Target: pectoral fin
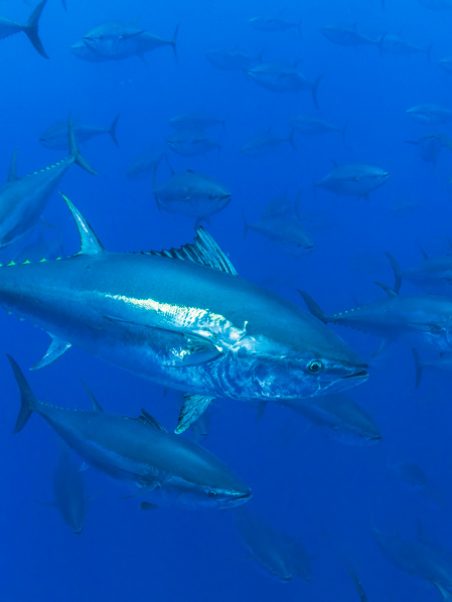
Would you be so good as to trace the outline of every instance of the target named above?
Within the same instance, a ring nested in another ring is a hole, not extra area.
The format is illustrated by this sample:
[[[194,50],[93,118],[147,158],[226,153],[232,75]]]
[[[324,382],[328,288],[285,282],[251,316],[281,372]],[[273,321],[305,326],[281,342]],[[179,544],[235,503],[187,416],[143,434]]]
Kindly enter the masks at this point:
[[[72,345],[72,344],[62,340],[57,337],[51,334],[51,342],[45,354],[31,369],[36,370],[40,369],[49,365],[55,361],[65,353]]]
[[[187,395],[184,397],[184,401],[179,414],[178,424],[174,433],[179,434],[185,432],[192,424],[196,422],[205,411],[213,400],[213,397],[204,396],[194,394],[196,395]]]
[[[180,364],[185,367],[206,363],[215,359],[218,358],[221,353],[211,342],[201,337],[195,336],[184,336],[185,342],[185,348],[180,355]]]

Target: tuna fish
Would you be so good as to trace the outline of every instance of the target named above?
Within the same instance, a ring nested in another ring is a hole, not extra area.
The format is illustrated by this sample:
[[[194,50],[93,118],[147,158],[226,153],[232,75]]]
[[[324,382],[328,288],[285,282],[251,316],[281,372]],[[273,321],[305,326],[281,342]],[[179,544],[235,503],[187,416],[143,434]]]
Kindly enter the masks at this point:
[[[389,173],[384,169],[372,165],[362,164],[345,164],[337,166],[321,180],[316,184],[320,187],[330,191],[338,195],[353,196],[367,198],[370,193],[384,184],[389,177]]]
[[[406,41],[397,34],[385,33],[387,34],[382,35],[379,42],[379,47],[381,51],[388,54],[406,56],[404,55],[425,54],[429,60],[431,53],[431,45],[423,46],[417,46]]]
[[[440,133],[438,134],[432,134],[421,137],[415,140],[407,140],[407,143],[417,146],[420,153],[421,159],[427,162],[434,163],[436,162],[440,153],[443,149],[452,150],[452,139],[445,134]]]
[[[318,108],[318,90],[322,77],[319,77],[313,81],[309,80],[299,71],[298,67],[287,63],[268,62],[258,64],[247,71],[248,76],[257,84],[269,90],[277,92],[288,92],[295,93],[305,91],[310,91],[315,105]]]
[[[230,203],[231,193],[221,184],[206,176],[191,170],[187,170],[183,172],[175,173],[163,184],[157,185],[155,179],[153,192],[158,208],[173,213],[179,213],[186,216],[195,218],[199,222],[222,210]]]
[[[297,253],[314,248],[314,244],[306,232],[304,225],[298,214],[296,204],[285,198],[271,201],[258,220],[245,224],[245,231],[252,230],[276,242],[288,251]]]
[[[374,536],[385,556],[396,566],[401,570],[409,574],[420,578],[428,582],[436,588],[443,601],[452,600],[452,554],[440,547],[423,540],[410,540],[394,535],[389,535],[374,529]]]
[[[321,33],[332,43],[343,46],[353,46],[374,45],[378,44],[378,39],[360,33],[355,25],[351,26],[351,27],[335,25],[330,25],[321,28]]]
[[[42,0],[33,11],[26,23],[20,23],[3,18],[0,18],[0,39],[2,39],[21,32],[25,34],[28,38],[37,52],[44,58],[49,58],[44,48],[39,35],[39,24],[42,12],[48,0]]]
[[[402,297],[387,289],[390,293],[387,298],[362,306],[357,306],[329,316],[325,315],[312,298],[304,292],[301,293],[312,313],[325,323],[333,323],[351,327],[361,331],[370,333],[388,340],[392,340],[402,336],[423,340],[427,344],[440,351],[452,351],[452,299],[444,297],[426,296]]]
[[[40,217],[51,194],[55,191],[64,175],[76,163],[90,173],[95,173],[82,156],[79,151],[72,131],[69,132],[69,139],[71,152],[69,156],[55,163],[20,178],[17,177],[15,169],[15,159],[13,161],[8,180],[0,189],[0,247],[4,247],[18,240],[34,226]]]
[[[284,533],[278,531],[258,517],[241,508],[236,514],[238,530],[244,544],[253,557],[264,570],[274,577],[286,582],[298,577],[309,580],[311,575],[310,564],[310,559],[306,551],[296,539]]]
[[[452,292],[452,255],[445,255],[437,257],[426,257],[420,264],[415,267],[402,271],[401,276],[405,280],[411,282],[421,288],[433,292],[447,295]]]
[[[95,28],[86,33],[83,38],[72,46],[73,53],[80,58],[97,62],[126,59],[133,56],[142,57],[146,54],[160,47],[169,46],[176,52],[176,47],[178,28],[176,28],[173,38],[169,40],[158,37],[145,30],[119,23],[106,23]]]
[[[337,440],[345,444],[356,445],[372,444],[382,440],[382,436],[372,417],[350,398],[342,395],[333,395],[335,396],[319,397],[312,403],[298,403],[294,408],[297,412],[314,424],[329,431]]]
[[[407,110],[407,114],[414,120],[427,125],[443,125],[452,121],[452,109],[435,104],[422,104],[411,107]]]
[[[250,490],[240,481],[215,456],[190,441],[168,432],[151,416],[145,411],[137,418],[106,414],[97,402],[92,411],[72,410],[43,403],[36,398],[14,358],[8,357],[21,393],[21,405],[14,432],[19,432],[25,425],[33,412],[39,414],[69,446],[91,465],[112,477],[134,483],[159,500],[163,497],[174,498],[176,502],[186,502],[200,506],[227,507],[246,502],[251,496]]]
[[[82,143],[102,135],[109,135],[115,145],[118,145],[117,129],[119,114],[113,120],[109,126],[104,128],[95,126],[74,123],[73,128],[75,137],[78,143]],[[58,149],[66,149],[68,136],[67,131],[67,121],[60,121],[47,128],[41,135],[39,139],[40,143],[47,148]]]
[[[209,137],[202,129],[187,130],[178,129],[174,133],[167,137],[167,144],[172,151],[183,156],[197,156],[202,155],[210,151],[219,149],[222,146],[217,141]]]
[[[184,391],[188,394],[182,409],[178,431],[184,430],[202,414],[215,397],[249,401],[268,401],[282,403],[320,395],[354,386],[367,378],[367,368],[345,344],[324,325],[299,309],[241,279],[229,260],[203,228],[199,228],[194,243],[170,250],[140,253],[110,253],[105,250],[86,221],[70,201],[66,199],[78,228],[81,239],[81,251],[70,258],[5,267],[0,272],[0,304],[6,309],[31,319],[33,323],[51,333],[52,341],[48,351],[36,367],[42,367],[55,361],[73,344],[163,385]]]
[[[256,30],[266,32],[282,32],[290,30],[296,30],[301,36],[302,30],[302,24],[301,20],[297,21],[292,20],[281,17],[273,17],[257,16],[249,19],[249,24]]]

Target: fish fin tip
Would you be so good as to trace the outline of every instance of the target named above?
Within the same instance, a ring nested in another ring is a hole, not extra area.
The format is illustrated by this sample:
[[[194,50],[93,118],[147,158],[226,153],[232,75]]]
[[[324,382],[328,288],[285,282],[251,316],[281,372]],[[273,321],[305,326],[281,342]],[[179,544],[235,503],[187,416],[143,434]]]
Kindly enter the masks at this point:
[[[102,253],[104,249],[97,236],[89,224],[77,208],[65,194],[61,193],[62,197],[69,209],[76,224],[80,236],[81,246],[79,254],[88,255],[93,255]]]
[[[189,394],[184,396],[184,400],[179,413],[178,423],[174,432],[180,434],[184,432],[193,424],[194,424],[207,409],[214,398],[196,394]]]
[[[62,356],[67,350],[71,348],[72,344],[62,340],[57,337],[51,334],[51,341],[49,346],[46,352],[42,358],[31,368],[33,371],[38,370],[47,366],[51,364]]]

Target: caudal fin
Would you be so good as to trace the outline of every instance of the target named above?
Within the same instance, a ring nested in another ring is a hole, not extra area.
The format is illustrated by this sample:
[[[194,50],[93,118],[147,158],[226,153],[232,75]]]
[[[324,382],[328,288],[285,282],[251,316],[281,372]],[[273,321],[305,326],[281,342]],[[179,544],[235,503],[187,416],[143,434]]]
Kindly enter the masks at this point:
[[[38,53],[43,57],[47,59],[49,58],[45,50],[39,35],[39,25],[42,12],[48,0],[42,0],[36,7],[31,14],[27,22],[23,27],[23,30]]]
[[[91,166],[83,156],[80,151],[77,143],[73,124],[72,119],[69,118],[68,123],[68,139],[69,149],[70,155],[75,163],[89,173],[93,175],[97,175],[97,172]]]
[[[119,146],[119,143],[117,137],[117,127],[120,116],[120,114],[116,115],[112,122],[108,131],[109,134],[112,139],[113,143],[117,146]]]
[[[177,44],[180,27],[178,23],[174,31],[173,37],[171,41],[171,46],[176,60],[178,60]]]
[[[6,356],[11,366],[15,378],[20,391],[20,407],[15,426],[14,431],[16,434],[23,429],[32,414],[38,403],[21,369],[12,356],[8,355]]]

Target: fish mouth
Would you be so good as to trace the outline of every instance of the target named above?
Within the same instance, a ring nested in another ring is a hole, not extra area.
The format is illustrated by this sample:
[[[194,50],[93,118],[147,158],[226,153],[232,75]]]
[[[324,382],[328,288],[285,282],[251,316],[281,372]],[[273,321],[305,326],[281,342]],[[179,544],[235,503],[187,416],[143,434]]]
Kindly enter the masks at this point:
[[[227,508],[236,507],[243,504],[247,502],[251,499],[252,495],[252,490],[243,491],[232,493],[225,502],[220,507]]]
[[[366,365],[356,369],[356,370],[346,375],[345,378],[348,380],[352,379],[361,381],[362,380],[367,380],[367,379],[369,375],[368,366]]]

